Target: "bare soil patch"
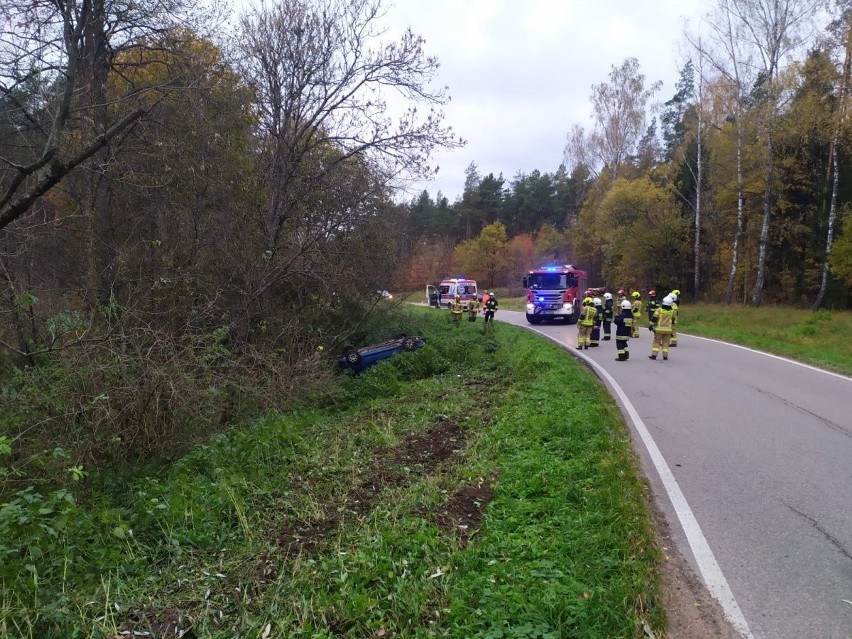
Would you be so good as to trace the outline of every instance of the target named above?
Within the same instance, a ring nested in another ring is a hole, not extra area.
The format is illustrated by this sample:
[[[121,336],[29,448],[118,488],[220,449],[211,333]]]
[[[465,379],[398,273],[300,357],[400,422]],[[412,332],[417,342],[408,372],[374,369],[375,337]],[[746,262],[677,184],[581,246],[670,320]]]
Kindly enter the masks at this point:
[[[449,459],[460,450],[464,443],[467,434],[456,424],[442,421],[423,432],[411,434],[396,446],[376,453],[367,477],[362,483],[345,496],[342,510],[335,504],[328,504],[321,517],[286,528],[278,536],[277,543],[287,554],[310,552],[320,545],[333,533],[339,529],[347,515],[364,516],[371,511],[386,488],[406,486],[414,477],[433,474],[441,463]]]

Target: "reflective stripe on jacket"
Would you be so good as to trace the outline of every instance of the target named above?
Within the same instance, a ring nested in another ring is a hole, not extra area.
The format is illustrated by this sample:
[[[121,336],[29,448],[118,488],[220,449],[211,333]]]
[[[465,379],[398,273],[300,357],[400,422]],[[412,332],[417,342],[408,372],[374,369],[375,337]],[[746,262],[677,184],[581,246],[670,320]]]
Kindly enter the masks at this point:
[[[661,307],[654,312],[654,318],[655,332],[662,333],[671,333],[674,322],[674,310]]]

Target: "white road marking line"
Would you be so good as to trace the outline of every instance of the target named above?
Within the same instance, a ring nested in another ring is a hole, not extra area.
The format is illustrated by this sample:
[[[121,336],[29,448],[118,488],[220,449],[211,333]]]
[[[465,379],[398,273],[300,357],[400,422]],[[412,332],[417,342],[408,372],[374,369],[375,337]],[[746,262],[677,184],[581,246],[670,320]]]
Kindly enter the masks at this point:
[[[576,354],[586,361],[610,384],[627,411],[637,432],[642,440],[662,482],[683,529],[703,579],[708,589],[721,605],[725,615],[736,631],[745,639],[755,639],[722,571],[694,515],[673,474],[645,424],[621,387],[607,371],[596,362],[584,354]],[[527,328],[565,347],[568,351],[568,346],[560,340],[534,328]]]
[[[792,364],[806,368],[813,371],[818,372],[848,381],[852,381],[852,377],[847,376],[806,364],[787,358],[736,344],[722,340],[689,334],[678,333],[679,336],[687,334],[690,339],[698,339],[717,343],[747,351],[786,362]]]

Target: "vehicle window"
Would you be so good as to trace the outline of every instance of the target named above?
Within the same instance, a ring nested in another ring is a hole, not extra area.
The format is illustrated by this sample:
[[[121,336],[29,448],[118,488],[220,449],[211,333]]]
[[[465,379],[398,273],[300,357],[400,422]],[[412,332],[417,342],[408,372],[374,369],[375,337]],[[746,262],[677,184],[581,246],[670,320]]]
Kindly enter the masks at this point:
[[[440,292],[443,296],[450,293],[450,286],[448,285],[444,285],[440,286]]]
[[[530,276],[528,281],[531,289],[537,290],[538,289],[559,289],[566,288],[565,283],[565,275],[557,273],[544,273],[540,274],[534,274]]]

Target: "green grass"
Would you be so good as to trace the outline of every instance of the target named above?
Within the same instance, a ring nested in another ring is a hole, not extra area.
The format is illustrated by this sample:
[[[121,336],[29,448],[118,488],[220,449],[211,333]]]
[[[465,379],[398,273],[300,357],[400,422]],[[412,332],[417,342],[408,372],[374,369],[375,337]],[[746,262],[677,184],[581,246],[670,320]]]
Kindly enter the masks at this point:
[[[852,375],[852,311],[820,311],[816,313],[787,307],[763,306],[759,307],[704,304],[692,304],[687,302],[680,305],[678,324],[681,332],[719,339],[761,350],[848,375]]]
[[[271,637],[642,637],[642,621],[658,631],[664,627],[647,487],[639,477],[627,430],[615,404],[595,378],[556,346],[517,328],[498,324],[485,334],[482,323],[451,326],[444,316],[415,308],[401,320],[408,332],[425,334],[428,347],[392,358],[358,375],[342,374],[333,386],[285,414],[272,414],[212,440],[177,463],[167,475],[116,485],[81,502],[66,491],[44,495],[29,489],[0,508],[0,637],[111,637],[128,628],[159,633],[176,626],[197,638],[263,637],[268,625]],[[455,453],[443,462],[422,467],[389,454],[410,435],[455,426],[464,436]],[[492,488],[480,527],[467,531],[438,525],[437,514],[462,487]],[[351,499],[379,469],[394,475],[366,508]],[[283,543],[319,531],[323,532],[313,546]]]

